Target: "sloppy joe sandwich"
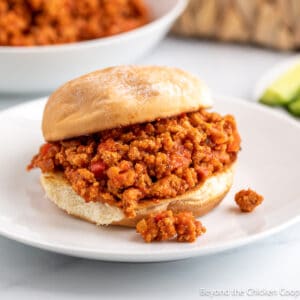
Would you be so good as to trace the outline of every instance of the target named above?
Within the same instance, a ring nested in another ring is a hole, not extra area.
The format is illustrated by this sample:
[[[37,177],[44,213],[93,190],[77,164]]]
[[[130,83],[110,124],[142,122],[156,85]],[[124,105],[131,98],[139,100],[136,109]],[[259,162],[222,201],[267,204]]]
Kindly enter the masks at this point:
[[[40,168],[42,172],[41,181],[47,195],[57,206],[72,215],[100,225],[112,225],[134,226],[141,219],[151,214],[166,210],[175,212],[190,211],[195,216],[203,215],[216,206],[224,197],[231,187],[233,179],[233,169],[240,146],[240,139],[234,117],[230,115],[222,116],[208,110],[212,105],[212,99],[206,86],[194,76],[181,70],[169,67],[147,66],[119,66],[93,72],[68,82],[62,86],[49,97],[43,114],[42,129],[46,143],[41,146],[38,154],[33,157],[28,169]]]

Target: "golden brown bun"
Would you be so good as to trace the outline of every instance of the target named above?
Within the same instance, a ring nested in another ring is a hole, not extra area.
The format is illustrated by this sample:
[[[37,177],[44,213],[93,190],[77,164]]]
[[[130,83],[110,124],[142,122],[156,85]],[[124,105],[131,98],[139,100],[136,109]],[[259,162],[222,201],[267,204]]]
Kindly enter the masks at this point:
[[[233,166],[225,171],[217,174],[209,178],[196,190],[174,198],[162,200],[158,203],[154,203],[150,201],[148,206],[145,200],[146,205],[141,205],[137,211],[137,215],[133,220],[126,217],[120,208],[99,202],[85,202],[83,198],[76,194],[69,183],[64,178],[61,173],[42,174],[41,181],[47,195],[57,206],[65,211],[69,214],[98,225],[108,225],[135,226],[140,219],[152,213],[170,209],[175,212],[182,211],[191,211],[196,217],[205,214],[219,204],[231,187],[233,180]]]
[[[178,69],[168,67],[148,66],[117,66],[90,73],[68,82],[62,86],[50,96],[44,111],[42,126],[44,138],[48,141],[54,141],[90,134],[107,129],[150,121],[160,118],[170,117],[185,112],[195,111],[202,107],[208,107],[212,105],[212,100],[206,86],[195,77],[190,74]]]

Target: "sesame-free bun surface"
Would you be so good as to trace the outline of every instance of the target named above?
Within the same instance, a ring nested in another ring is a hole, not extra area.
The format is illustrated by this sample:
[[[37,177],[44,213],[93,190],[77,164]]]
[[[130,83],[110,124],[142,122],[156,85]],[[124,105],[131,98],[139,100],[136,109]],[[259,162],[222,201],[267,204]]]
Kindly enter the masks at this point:
[[[196,111],[201,107],[208,107],[212,105],[212,100],[207,88],[199,79],[188,73],[175,68],[154,66],[117,66],[93,72],[70,81],[63,85],[50,96],[44,111],[42,126],[44,138],[48,141],[55,141],[90,134],[104,130],[132,124],[145,122],[177,115],[184,112]]]
[[[57,205],[61,209],[71,215],[99,225],[108,225],[135,226],[140,219],[148,216],[149,214],[169,209],[175,212],[184,211],[191,211],[197,217],[205,214],[211,210],[220,203],[230,189],[233,181],[233,166],[226,170],[208,178],[203,184],[194,190],[174,198],[160,200],[159,202],[146,201],[138,206],[136,218],[128,219],[120,208],[105,203],[97,202],[87,202],[73,190],[71,186],[61,173],[54,173],[42,174],[41,179],[42,184],[49,199]]]

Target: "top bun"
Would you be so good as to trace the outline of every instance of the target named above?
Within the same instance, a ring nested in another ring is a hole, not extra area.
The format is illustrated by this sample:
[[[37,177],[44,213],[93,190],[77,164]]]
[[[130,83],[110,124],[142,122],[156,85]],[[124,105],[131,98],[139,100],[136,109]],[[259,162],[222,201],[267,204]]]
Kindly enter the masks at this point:
[[[195,111],[202,107],[208,107],[212,105],[212,99],[206,86],[195,77],[190,74],[176,68],[152,66],[118,66],[104,69],[90,73],[68,82],[62,86],[51,95],[46,105],[43,116],[42,129],[45,140],[54,141],[91,134],[104,130],[133,124],[146,122],[177,115],[181,113]]]

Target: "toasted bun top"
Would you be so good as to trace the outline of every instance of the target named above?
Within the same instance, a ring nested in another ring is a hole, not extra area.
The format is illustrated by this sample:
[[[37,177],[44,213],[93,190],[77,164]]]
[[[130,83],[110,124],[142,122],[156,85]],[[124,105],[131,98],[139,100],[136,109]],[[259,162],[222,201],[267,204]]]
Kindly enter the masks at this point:
[[[212,100],[206,86],[195,77],[190,74],[176,68],[153,66],[117,66],[90,73],[68,82],[62,86],[51,95],[47,103],[44,111],[42,127],[44,138],[48,141],[55,141],[90,134],[107,129],[155,120],[172,116],[185,112],[195,111],[202,107],[208,107],[212,105]]]

